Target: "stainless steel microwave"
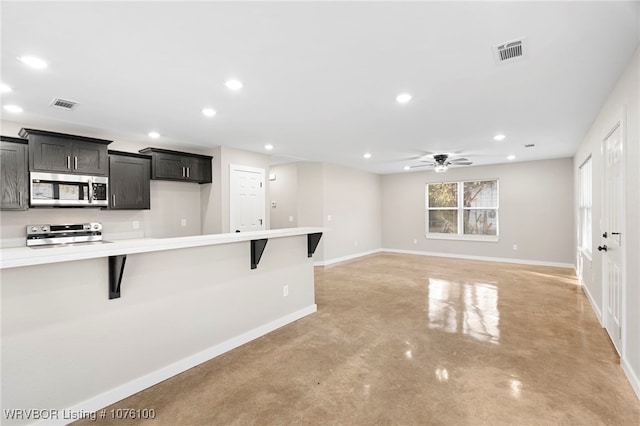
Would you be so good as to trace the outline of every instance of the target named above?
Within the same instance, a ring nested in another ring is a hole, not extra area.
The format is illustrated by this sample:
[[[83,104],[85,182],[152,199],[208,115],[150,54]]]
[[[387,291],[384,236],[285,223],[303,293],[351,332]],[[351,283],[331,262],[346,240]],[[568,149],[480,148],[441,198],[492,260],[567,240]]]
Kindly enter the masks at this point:
[[[35,207],[39,206],[70,207],[104,207],[108,206],[108,177],[100,176],[77,175],[65,174],[58,174],[35,172],[30,172],[30,205]]]

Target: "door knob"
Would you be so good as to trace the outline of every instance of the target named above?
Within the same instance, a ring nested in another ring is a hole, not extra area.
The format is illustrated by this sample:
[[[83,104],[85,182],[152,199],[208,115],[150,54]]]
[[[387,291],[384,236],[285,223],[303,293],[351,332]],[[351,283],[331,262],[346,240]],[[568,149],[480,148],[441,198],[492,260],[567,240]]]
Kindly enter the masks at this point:
[[[608,233],[606,232],[605,231],[602,235],[603,238],[607,238],[608,237]]]
[[[599,246],[597,247],[598,251],[604,251],[606,252],[607,250],[607,246],[605,245],[601,246]]]

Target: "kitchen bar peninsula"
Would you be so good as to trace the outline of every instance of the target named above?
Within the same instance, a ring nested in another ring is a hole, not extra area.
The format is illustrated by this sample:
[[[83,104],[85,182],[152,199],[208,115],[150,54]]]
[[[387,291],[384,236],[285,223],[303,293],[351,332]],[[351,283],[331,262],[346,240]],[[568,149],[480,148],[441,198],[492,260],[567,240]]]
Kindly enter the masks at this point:
[[[25,247],[0,250],[2,344],[2,409],[94,411],[316,311],[312,255],[323,228],[292,228],[278,230],[159,239],[126,240],[103,244],[34,249]],[[117,270],[121,275],[120,297],[110,299],[110,259],[125,259],[127,264]],[[3,417],[1,424],[12,423]],[[69,422],[61,418],[57,423]]]

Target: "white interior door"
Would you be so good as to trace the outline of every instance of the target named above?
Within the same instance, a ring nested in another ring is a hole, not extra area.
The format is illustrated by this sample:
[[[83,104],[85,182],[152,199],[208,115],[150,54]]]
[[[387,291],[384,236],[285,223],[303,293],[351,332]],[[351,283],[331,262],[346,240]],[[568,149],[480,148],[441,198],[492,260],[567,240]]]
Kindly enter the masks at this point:
[[[624,156],[622,130],[619,124],[605,140],[603,148],[604,158],[604,184],[602,245],[598,247],[603,258],[603,284],[604,318],[605,328],[619,353],[621,348],[621,312],[624,281],[624,237],[623,233],[624,215],[623,181],[624,175]]]
[[[265,170],[256,168],[236,165],[230,165],[230,232],[237,232],[255,231],[265,229]]]

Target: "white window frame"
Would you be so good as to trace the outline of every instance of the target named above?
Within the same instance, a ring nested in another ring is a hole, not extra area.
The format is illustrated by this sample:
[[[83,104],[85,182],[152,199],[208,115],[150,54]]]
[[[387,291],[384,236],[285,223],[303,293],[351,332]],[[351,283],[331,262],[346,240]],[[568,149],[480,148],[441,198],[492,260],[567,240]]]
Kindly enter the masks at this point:
[[[487,179],[475,179],[460,181],[438,182],[429,182],[425,184],[425,237],[428,239],[451,240],[474,241],[495,242],[499,242],[499,201],[500,197],[499,184],[499,179],[495,178]],[[464,210],[477,210],[494,209],[494,207],[464,207],[464,183],[471,182],[477,182],[480,181],[496,181],[497,201],[495,208],[496,212],[496,235],[464,234]],[[457,210],[457,233],[437,233],[429,232],[429,210]],[[429,203],[429,185],[439,185],[442,184],[457,184],[457,207],[436,207],[430,208]]]
[[[580,189],[578,201],[578,248],[590,261],[592,258],[593,236],[592,214],[593,208],[593,195],[592,191],[593,177],[593,167],[592,156],[589,156],[582,164],[579,168],[579,181]]]

